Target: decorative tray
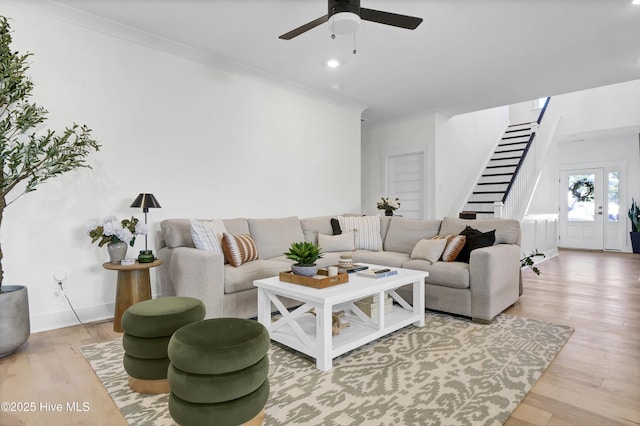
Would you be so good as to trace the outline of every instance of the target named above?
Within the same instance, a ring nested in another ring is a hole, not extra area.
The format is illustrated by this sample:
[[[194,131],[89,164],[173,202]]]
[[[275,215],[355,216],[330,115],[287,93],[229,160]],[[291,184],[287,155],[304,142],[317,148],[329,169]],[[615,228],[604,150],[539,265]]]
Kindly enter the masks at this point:
[[[345,273],[340,273],[336,276],[328,276],[328,271],[325,269],[319,269],[317,275],[310,277],[303,276],[294,274],[290,271],[284,272],[280,272],[279,277],[280,281],[316,288],[320,289],[329,287],[340,284],[347,283],[349,280],[349,274]]]

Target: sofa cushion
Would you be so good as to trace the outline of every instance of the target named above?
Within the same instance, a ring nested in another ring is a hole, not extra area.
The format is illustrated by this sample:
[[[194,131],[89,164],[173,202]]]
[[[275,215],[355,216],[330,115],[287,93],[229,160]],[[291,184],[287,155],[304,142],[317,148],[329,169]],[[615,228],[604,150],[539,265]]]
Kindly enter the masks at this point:
[[[231,219],[223,219],[223,222],[228,233],[233,234],[250,234],[248,222],[247,218],[235,218]]]
[[[425,278],[425,282],[429,284],[433,284],[447,287],[463,289],[469,288],[469,264],[461,262],[445,262],[439,261],[432,264],[428,260],[412,259],[405,262],[402,266],[403,268],[421,270],[429,272],[429,276]]]
[[[195,247],[198,249],[210,251],[219,254],[223,254],[221,244],[224,232],[227,232],[224,224],[221,219],[209,220],[208,221],[191,219],[190,224],[191,234]]]
[[[351,251],[355,250],[355,231],[350,231],[337,235],[330,235],[318,234],[318,244],[322,249],[322,251],[326,253],[331,252],[347,251]]]
[[[413,259],[421,259],[429,261],[432,263],[434,263],[440,259],[445,248],[447,243],[447,239],[422,239],[417,243],[412,252],[410,256]]]
[[[293,242],[300,242],[305,240],[299,217],[292,216],[292,217],[265,219],[249,219],[248,222],[251,235],[255,242],[259,253],[262,259],[270,259],[279,256],[288,251]]]
[[[384,240],[384,250],[389,251],[400,252],[410,254],[418,242],[423,239],[429,239],[438,234],[441,221],[437,220],[412,220],[395,216],[390,219],[388,231]]]
[[[331,224],[331,220],[332,216],[321,216],[319,217],[304,218],[300,219],[300,224],[302,228],[305,240],[313,243],[317,244],[318,234],[322,234],[329,235],[333,234]]]
[[[383,242],[386,238],[391,221],[393,217],[394,216],[379,216],[380,218],[380,228],[381,238]]]
[[[227,260],[232,266],[237,267],[245,263],[259,258],[258,252],[255,243],[249,234],[233,235],[224,232],[222,242],[222,249]]]
[[[451,235],[443,236],[439,235],[432,238],[435,239],[442,239],[446,240],[446,245],[441,257],[441,260],[445,262],[450,262],[455,260],[463,248],[466,241],[466,236],[462,235]]]
[[[460,233],[466,237],[465,244],[456,259],[457,261],[469,263],[470,255],[471,251],[475,250],[475,249],[494,245],[495,241],[495,230],[484,233],[467,225],[467,227]]]
[[[166,246],[170,249],[178,247],[189,247],[194,248],[195,246],[191,234],[191,224],[189,219],[166,219],[161,222],[161,230]]]
[[[353,259],[355,263],[367,263],[392,267],[401,267],[403,263],[411,259],[408,254],[395,252],[381,251],[377,252],[364,250],[362,251],[356,251],[353,255]]]
[[[276,276],[281,272],[287,271],[291,270],[291,263],[285,261],[265,260],[258,259],[250,262],[245,263],[236,268],[230,265],[224,265],[224,290],[225,294],[236,293],[236,292],[254,289],[253,281]]]
[[[520,245],[520,224],[517,220],[507,219],[485,219],[467,220],[450,217],[445,217],[442,221],[440,235],[449,235],[458,234],[464,230],[466,226],[470,226],[482,232],[487,232],[495,229],[496,240],[495,244],[516,244]]]
[[[355,239],[355,245],[356,249],[371,250],[375,251],[382,250],[382,241],[380,227],[380,216],[338,216],[338,220],[343,233],[348,232],[352,230],[356,232]]]

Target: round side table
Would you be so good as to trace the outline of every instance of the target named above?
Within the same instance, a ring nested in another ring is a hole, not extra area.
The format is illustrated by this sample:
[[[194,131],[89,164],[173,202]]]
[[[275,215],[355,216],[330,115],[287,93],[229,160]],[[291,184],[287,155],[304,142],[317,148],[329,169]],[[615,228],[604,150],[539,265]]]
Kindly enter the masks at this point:
[[[119,332],[124,332],[121,323],[122,316],[129,307],[139,302],[151,299],[151,290],[149,269],[161,265],[163,260],[157,259],[149,263],[137,263],[130,265],[124,265],[108,262],[102,264],[105,269],[118,271],[114,318],[114,331]]]

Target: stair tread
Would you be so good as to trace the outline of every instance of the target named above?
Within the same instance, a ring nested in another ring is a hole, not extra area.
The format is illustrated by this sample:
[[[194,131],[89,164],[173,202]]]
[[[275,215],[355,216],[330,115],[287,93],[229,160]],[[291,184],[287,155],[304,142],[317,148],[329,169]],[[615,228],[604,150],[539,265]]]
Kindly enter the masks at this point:
[[[499,176],[507,176],[514,175],[514,173],[496,173],[492,174],[485,174],[481,175],[482,177]]]
[[[477,185],[507,185],[511,182],[478,182]]]
[[[492,158],[488,161],[499,161],[506,160],[519,159],[522,157],[520,156],[511,156],[509,157],[496,158]]]
[[[512,167],[516,167],[519,165],[517,164],[508,164],[508,165],[490,166],[486,166],[487,169],[501,168]]]
[[[512,127],[527,126],[531,126],[536,121],[530,121],[532,122],[528,122],[512,124],[508,125],[508,127]]]
[[[505,153],[513,152],[517,152],[519,151],[524,152],[525,148],[516,148],[514,149],[510,149],[498,151],[494,151],[494,154]]]
[[[526,144],[528,143],[528,140],[524,140],[526,141],[512,142],[502,143],[497,146],[498,148],[501,147],[511,146],[515,145]]]
[[[504,191],[473,191],[472,194],[503,194],[506,192]]]
[[[531,133],[528,134],[516,136],[507,136],[502,138],[501,140],[508,140],[522,138],[527,138],[531,136]]]

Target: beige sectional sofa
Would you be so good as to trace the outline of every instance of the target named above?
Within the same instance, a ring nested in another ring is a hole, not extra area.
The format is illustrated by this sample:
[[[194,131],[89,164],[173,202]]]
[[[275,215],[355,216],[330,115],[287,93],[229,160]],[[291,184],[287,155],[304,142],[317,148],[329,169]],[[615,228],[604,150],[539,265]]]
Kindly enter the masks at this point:
[[[518,300],[520,293],[520,225],[518,221],[505,219],[465,220],[447,217],[442,220],[411,220],[396,216],[368,216],[368,221],[379,222],[379,236],[371,234],[370,230],[354,232],[344,229],[344,235],[334,237],[331,219],[338,216],[324,216],[300,219],[295,217],[260,219],[235,218],[222,220],[228,234],[250,234],[255,243],[259,258],[235,267],[225,262],[223,255],[204,250],[196,249],[191,234],[191,223],[189,219],[170,219],[162,221],[160,234],[156,239],[158,257],[164,261],[158,269],[158,286],[163,296],[174,295],[197,297],[205,303],[208,317],[255,317],[257,313],[257,291],[253,285],[254,280],[269,277],[290,269],[291,262],[283,255],[292,242],[307,240],[326,245],[325,255],[319,262],[320,267],[337,264],[341,254],[351,253],[355,262],[367,263],[429,271],[425,284],[427,308],[471,317],[477,320],[488,321]],[[469,263],[434,261],[410,257],[418,241],[440,235],[458,235],[467,225],[483,232],[495,230],[495,244],[471,251]],[[366,232],[369,238],[379,238],[381,245],[375,250],[358,249]],[[355,235],[353,247],[344,244]],[[404,291],[411,291],[408,286]]]

